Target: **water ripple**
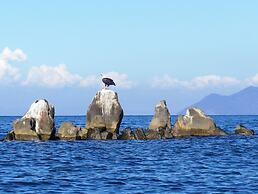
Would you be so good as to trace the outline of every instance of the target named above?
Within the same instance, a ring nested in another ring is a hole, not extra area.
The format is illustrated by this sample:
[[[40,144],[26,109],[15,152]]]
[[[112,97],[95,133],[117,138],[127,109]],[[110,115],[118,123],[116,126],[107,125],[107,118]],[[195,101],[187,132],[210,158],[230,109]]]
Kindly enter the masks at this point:
[[[211,137],[203,138],[197,137],[184,139],[143,141],[79,141],[19,142],[0,142],[0,192],[31,193],[151,193],[258,193],[258,136],[247,137],[232,135],[224,137]],[[257,131],[258,122],[255,116],[231,117],[219,116],[214,118],[219,126],[227,126],[227,131],[232,132],[236,124],[240,122]],[[150,117],[135,117],[131,116],[125,118],[122,124],[124,127],[133,123],[134,127],[148,124]],[[0,123],[2,137],[10,128],[14,117],[2,117]],[[64,120],[72,120],[78,125],[82,126],[85,121],[85,117],[57,117],[57,126]]]

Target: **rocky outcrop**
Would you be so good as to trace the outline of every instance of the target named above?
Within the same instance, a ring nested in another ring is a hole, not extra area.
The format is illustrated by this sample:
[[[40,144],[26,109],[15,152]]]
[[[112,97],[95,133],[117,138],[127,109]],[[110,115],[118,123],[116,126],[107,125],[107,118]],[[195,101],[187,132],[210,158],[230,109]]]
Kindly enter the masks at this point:
[[[166,101],[164,100],[158,103],[155,108],[155,113],[153,117],[149,126],[149,129],[153,129],[154,130],[160,128],[164,129],[169,128],[171,128],[171,118],[170,113],[167,107]]]
[[[242,135],[251,136],[249,135],[254,135],[255,131],[254,133],[254,130],[246,128],[245,126],[241,125],[237,125],[236,129],[235,130],[235,134]]]
[[[131,128],[127,128],[123,130],[121,136],[118,138],[121,140],[135,140],[135,137],[133,132]]]
[[[209,117],[204,114],[200,109],[196,108],[191,108],[187,110],[186,115],[182,116],[179,116],[173,128],[172,133],[174,137],[180,137],[199,136],[211,136],[226,135],[226,133],[221,129],[217,127],[212,118]]]
[[[150,123],[149,128],[145,131],[146,139],[152,140],[157,139],[163,139],[172,138],[171,121],[171,117],[165,100],[163,100],[158,103],[155,108],[155,113]]]
[[[134,132],[135,139],[138,140],[146,140],[146,136],[144,130],[141,128],[137,128]]]
[[[13,140],[46,140],[53,139],[55,135],[55,126],[54,117],[55,111],[53,106],[48,103],[48,101],[44,100],[38,100],[33,103],[28,111],[22,118],[15,121],[13,125],[13,130],[7,135],[6,139]]]
[[[172,133],[172,129],[170,128],[158,128],[156,129],[148,129],[145,131],[146,139],[150,140],[161,139],[169,139],[173,138]]]
[[[144,130],[142,128],[138,128],[134,130],[131,129],[131,128],[127,128],[123,130],[121,135],[119,137],[120,140],[146,140],[146,136]]]
[[[161,134],[160,129],[149,129],[145,132],[146,138],[146,139],[151,140],[163,139],[162,138],[162,132]]]
[[[83,128],[78,127],[69,122],[66,122],[62,123],[58,131],[58,138],[61,140],[78,140],[87,139],[87,136],[88,130]]]
[[[111,90],[107,89],[103,89],[100,91],[98,91],[88,109],[87,114],[87,121],[86,128],[89,129],[98,129],[102,131],[107,131],[108,133],[117,134],[119,133],[119,129],[123,116],[123,110],[119,102],[117,93]]]
[[[112,133],[101,129],[88,129],[88,133],[87,138],[89,140],[113,140],[117,139],[117,137],[116,133]]]

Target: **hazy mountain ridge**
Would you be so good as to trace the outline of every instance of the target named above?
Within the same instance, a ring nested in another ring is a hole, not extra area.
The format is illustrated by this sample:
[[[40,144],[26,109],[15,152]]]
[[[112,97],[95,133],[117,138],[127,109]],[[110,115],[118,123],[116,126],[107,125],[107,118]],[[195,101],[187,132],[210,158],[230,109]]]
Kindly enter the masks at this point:
[[[251,86],[249,87],[244,89],[238,92],[231,95],[225,96],[217,94],[211,94],[203,98],[203,99],[189,107],[195,106],[200,108],[205,111],[205,113],[212,115],[258,115],[258,87]],[[184,110],[180,112],[180,114],[185,113],[186,108]]]

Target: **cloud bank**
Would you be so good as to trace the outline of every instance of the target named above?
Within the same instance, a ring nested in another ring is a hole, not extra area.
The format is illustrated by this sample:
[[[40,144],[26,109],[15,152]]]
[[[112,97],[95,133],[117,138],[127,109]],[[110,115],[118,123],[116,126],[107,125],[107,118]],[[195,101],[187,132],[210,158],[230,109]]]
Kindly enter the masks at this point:
[[[27,59],[27,57],[25,53],[20,49],[16,49],[13,51],[7,47],[5,48],[4,48],[0,55],[0,78],[1,82],[7,83],[14,82],[18,81],[21,75],[19,69],[10,64],[11,61],[23,61]]]
[[[159,77],[155,77],[152,82],[152,87],[157,88],[161,88],[165,89],[170,88],[184,88],[188,89],[193,90],[201,89],[209,87],[228,87],[236,85],[241,83],[241,81],[233,77],[215,75],[211,75],[199,76],[193,78],[189,80],[180,80],[171,76],[167,75],[166,75]]]
[[[28,59],[23,50],[19,49],[12,50],[7,47],[2,50],[0,54],[0,80],[2,85],[13,83],[25,86],[36,86],[52,88],[71,87],[98,87],[102,85],[100,75],[88,75],[84,76],[76,73],[71,72],[65,64],[60,64],[56,66],[40,65],[31,67],[25,77],[21,75],[20,71],[21,67],[18,67],[12,64],[12,62],[22,62]],[[153,88],[163,89],[176,88],[182,88],[190,90],[197,90],[212,87],[221,87],[219,88],[231,87],[239,85],[246,86],[258,86],[258,73],[253,76],[242,80],[230,76],[208,75],[198,76],[188,80],[182,80],[166,74],[162,76],[155,76],[150,82],[149,86]],[[127,74],[112,71],[110,72],[104,72],[105,75],[113,79],[118,87],[128,89],[132,88],[136,85],[134,81],[130,80]]]
[[[100,76],[93,75],[83,76],[80,75],[75,73],[70,72],[65,64],[61,64],[57,66],[49,66],[45,65],[35,66],[30,69],[27,76],[26,80],[22,82],[22,85],[33,86],[40,86],[52,88],[57,88],[70,86],[81,87],[90,87],[99,86],[101,85],[101,81]],[[115,81],[117,86],[128,89],[132,87],[133,86],[133,82],[128,79],[128,75],[123,73],[113,72],[109,72],[105,73],[105,75],[111,78]]]

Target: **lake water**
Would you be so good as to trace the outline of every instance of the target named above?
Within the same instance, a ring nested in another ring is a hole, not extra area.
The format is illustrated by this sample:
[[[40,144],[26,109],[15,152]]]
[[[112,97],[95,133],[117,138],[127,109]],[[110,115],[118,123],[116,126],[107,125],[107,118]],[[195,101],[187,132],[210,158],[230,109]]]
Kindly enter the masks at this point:
[[[211,137],[145,141],[72,141],[68,142],[62,141],[34,142],[0,142],[0,193],[8,192],[23,193],[242,193],[258,193],[258,135],[250,137],[231,135],[224,137]],[[242,123],[258,132],[258,116],[213,116],[218,126],[232,133],[237,124]],[[147,127],[152,116],[125,116],[121,128],[129,127]],[[2,139],[10,129],[12,122],[19,117],[0,117],[0,135]],[[72,117],[56,117],[57,128],[62,121],[69,121],[81,126],[85,126],[85,117],[74,116]],[[172,117],[173,124],[176,117]]]

